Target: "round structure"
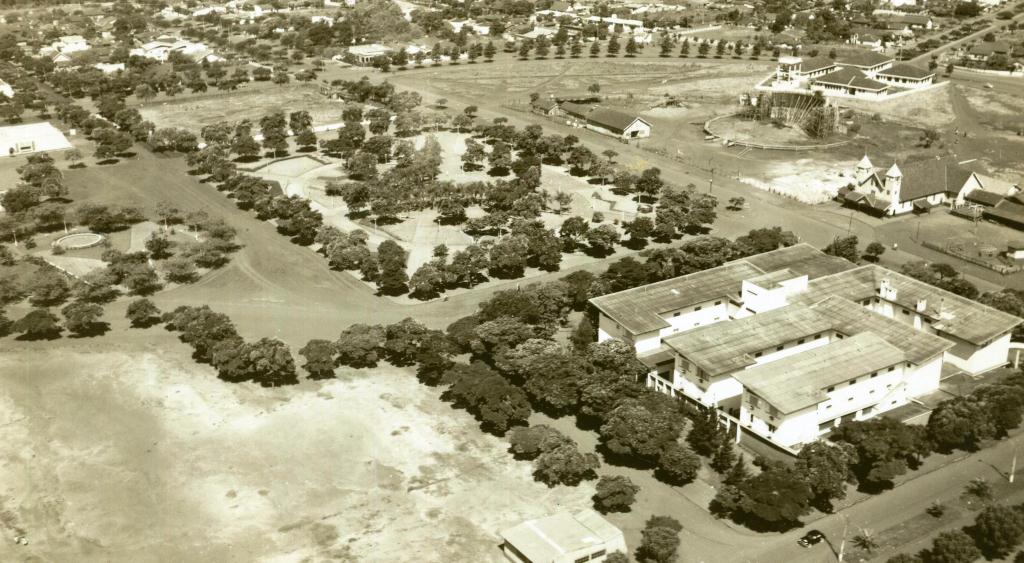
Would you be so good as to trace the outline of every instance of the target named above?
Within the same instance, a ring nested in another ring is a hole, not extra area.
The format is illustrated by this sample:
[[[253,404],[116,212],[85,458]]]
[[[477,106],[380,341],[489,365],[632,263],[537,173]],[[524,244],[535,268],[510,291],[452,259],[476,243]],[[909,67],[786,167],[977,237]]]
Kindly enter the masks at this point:
[[[106,239],[103,235],[92,233],[75,233],[60,238],[54,241],[53,245],[62,247],[66,250],[73,250],[89,248],[100,244]]]

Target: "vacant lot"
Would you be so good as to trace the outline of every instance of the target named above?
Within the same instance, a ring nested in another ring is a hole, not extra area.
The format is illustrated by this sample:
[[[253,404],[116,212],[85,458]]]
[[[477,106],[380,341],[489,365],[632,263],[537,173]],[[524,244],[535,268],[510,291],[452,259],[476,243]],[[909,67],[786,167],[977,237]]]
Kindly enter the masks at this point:
[[[419,561],[499,561],[496,531],[523,519],[588,505],[593,486],[548,488],[531,480],[529,462],[515,462],[505,451],[508,443],[480,432],[470,416],[451,409],[404,370],[388,369],[343,373],[340,380],[273,391],[218,381],[208,368],[189,363],[184,347],[167,341],[168,353],[135,349],[92,353],[97,344],[62,344],[45,357],[32,347],[5,355],[0,362],[0,436],[5,444],[0,470],[1,551],[48,561],[231,561],[278,560],[405,561],[414,556]],[[30,540],[28,547],[15,546],[11,540],[21,534]],[[151,329],[154,341],[170,340],[160,329]]]
[[[234,92],[214,92],[207,96],[151,103],[138,108],[144,119],[150,120],[158,127],[181,127],[197,132],[205,125],[223,121],[235,122],[246,119],[256,122],[263,116],[278,111],[290,112],[304,110],[309,111],[315,125],[341,121],[341,109],[343,102],[329,100],[319,93],[316,85],[293,84],[264,90],[245,90]]]

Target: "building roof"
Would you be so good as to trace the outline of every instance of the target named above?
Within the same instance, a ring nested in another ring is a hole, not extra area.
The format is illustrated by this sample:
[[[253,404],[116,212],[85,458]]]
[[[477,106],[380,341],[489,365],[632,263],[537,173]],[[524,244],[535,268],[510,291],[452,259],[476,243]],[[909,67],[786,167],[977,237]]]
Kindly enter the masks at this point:
[[[392,50],[384,45],[376,44],[366,44],[362,45],[356,45],[348,47],[348,52],[354,55],[372,56],[390,53]]]
[[[965,200],[991,207],[994,207],[1002,201],[1004,196],[994,192],[983,190],[985,189],[974,189],[965,195]]]
[[[738,296],[742,282],[766,273],[788,268],[796,275],[806,275],[811,279],[832,274],[854,268],[853,264],[841,258],[827,255],[805,242],[795,245],[733,261],[718,267],[594,298],[589,301],[606,315],[620,324],[632,334],[642,334],[670,326],[660,315],[672,311],[723,297]]]
[[[582,119],[586,117],[592,107],[588,105],[575,103],[576,102],[561,102],[560,109],[568,114]]]
[[[914,329],[911,325],[878,314],[858,304],[838,296],[830,296],[815,303],[811,306],[814,311],[830,320],[831,328],[849,336],[867,332],[880,336],[887,342],[903,351],[908,361],[920,365],[947,350],[953,347],[953,343],[938,336]]]
[[[995,219],[1019,228],[1024,228],[1024,205],[1005,199],[992,208],[984,211],[985,216],[995,218]]]
[[[586,115],[587,121],[607,129],[621,133],[638,120],[651,125],[637,115],[606,107],[597,106],[592,108]]]
[[[782,286],[782,282],[800,277],[787,267],[782,269],[769,272],[744,281],[765,289],[773,289]]]
[[[791,305],[751,316],[730,321],[711,324],[665,338],[664,343],[712,376],[730,373],[757,364],[754,354],[803,337],[813,336],[831,329],[831,323],[828,318],[804,305]]]
[[[888,76],[900,78],[923,79],[934,76],[934,72],[912,65],[904,63],[896,63],[891,68],[877,72],[878,76]]]
[[[878,91],[888,89],[887,85],[869,78],[861,71],[855,68],[840,68],[842,69],[828,73],[821,77],[814,79],[815,83],[827,84],[854,88],[863,90]]]
[[[809,280],[806,294],[811,300],[818,296],[837,296],[856,302],[877,297],[882,280],[887,280],[897,292],[895,303],[911,311],[916,310],[920,299],[926,304],[921,314],[932,320],[932,328],[976,345],[983,345],[991,339],[1006,333],[1019,324],[1022,319],[888,269],[872,264],[859,267],[832,275]]]
[[[869,68],[877,66],[884,63],[894,61],[893,57],[872,51],[864,50],[859,50],[847,53],[837,58],[839,64],[864,68]]]
[[[765,272],[745,261],[736,261],[714,268],[594,298],[590,301],[595,307],[620,324],[632,334],[641,334],[658,330],[670,325],[659,314],[739,293],[739,287],[743,280]]]
[[[802,60],[801,71],[804,73],[814,72],[836,66],[835,61],[826,57],[812,57]]]
[[[996,41],[994,42],[982,42],[975,45],[969,49],[969,53],[973,55],[984,56],[989,56],[993,54],[1008,54],[1011,48],[1007,43],[1000,41]]]
[[[826,254],[805,242],[744,258],[741,260],[753,265],[764,272],[773,272],[787,268],[797,275],[806,275],[811,279],[852,269],[855,265],[844,259]]]
[[[532,103],[533,107],[546,112],[551,110],[555,108],[559,105],[557,101],[550,99],[539,99]]]
[[[825,389],[865,374],[881,370],[905,361],[905,354],[876,334],[862,333],[737,373],[734,377],[749,391],[754,393],[785,414],[791,413],[820,403],[828,398]]]
[[[974,173],[969,170],[962,168],[950,161],[937,161],[932,158],[902,165],[903,177],[900,192],[900,202],[910,201],[940,193],[958,193]]]
[[[566,554],[590,547],[597,547],[621,537],[621,531],[593,510],[584,510],[574,515],[567,512],[527,521],[501,532],[501,537],[531,561],[552,561],[560,559]]]

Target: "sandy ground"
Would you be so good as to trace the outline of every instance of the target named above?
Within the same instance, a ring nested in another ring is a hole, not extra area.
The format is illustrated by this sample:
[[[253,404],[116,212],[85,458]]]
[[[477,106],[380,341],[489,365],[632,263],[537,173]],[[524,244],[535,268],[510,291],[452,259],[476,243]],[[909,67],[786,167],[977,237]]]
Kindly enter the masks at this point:
[[[789,162],[768,165],[763,173],[765,177],[759,178],[740,175],[740,181],[760,189],[790,197],[806,203],[821,203],[832,199],[840,189],[853,181],[851,173],[857,162],[841,163],[822,162],[814,159],[800,159]]]
[[[169,352],[139,349],[94,353],[95,343],[111,344],[112,335],[91,342],[63,340],[44,357],[36,348],[7,353],[0,360],[0,439],[6,445],[0,463],[0,551],[51,561],[400,561],[414,557],[421,561],[500,561],[496,531],[522,520],[562,509],[580,509],[588,504],[592,486],[548,488],[531,480],[529,463],[512,461],[502,440],[481,433],[471,417],[437,400],[437,390],[421,386],[408,374],[392,368],[342,373],[342,379],[275,391],[220,382],[208,367],[192,365],[182,344],[163,345]],[[27,536],[30,546],[14,546],[14,536]]]

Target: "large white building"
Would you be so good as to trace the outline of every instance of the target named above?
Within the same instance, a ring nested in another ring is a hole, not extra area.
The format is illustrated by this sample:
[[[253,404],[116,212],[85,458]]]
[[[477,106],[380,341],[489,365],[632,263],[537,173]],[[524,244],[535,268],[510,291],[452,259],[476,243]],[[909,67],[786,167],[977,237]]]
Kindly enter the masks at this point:
[[[780,56],[775,74],[766,81],[767,85],[757,86],[761,91],[820,92],[827,96],[875,99],[884,99],[897,91],[927,88],[934,84],[935,72],[904,63],[896,63],[892,57],[871,51],[863,51],[841,56],[834,60],[823,57]]]
[[[717,409],[735,424],[792,452],[846,421],[865,419],[906,404],[911,399],[937,390],[944,366],[976,375],[1007,363],[1011,331],[1021,319],[876,265],[859,266],[823,253],[805,243],[731,262],[708,270],[592,299],[599,313],[599,340],[617,338],[631,343],[651,370],[647,383],[659,391]]]
[[[854,181],[839,193],[845,204],[879,215],[893,216],[918,211],[927,211],[932,207],[946,203],[962,204],[969,193],[984,189],[983,183],[977,174],[960,166],[956,161],[928,159],[905,163],[902,167],[894,163],[887,169],[876,169],[866,154],[853,171]]]

